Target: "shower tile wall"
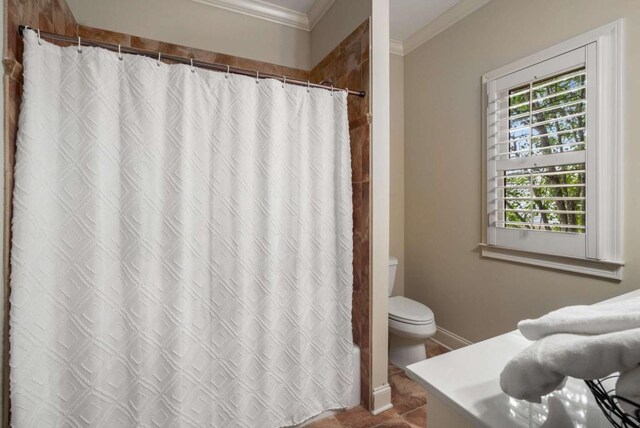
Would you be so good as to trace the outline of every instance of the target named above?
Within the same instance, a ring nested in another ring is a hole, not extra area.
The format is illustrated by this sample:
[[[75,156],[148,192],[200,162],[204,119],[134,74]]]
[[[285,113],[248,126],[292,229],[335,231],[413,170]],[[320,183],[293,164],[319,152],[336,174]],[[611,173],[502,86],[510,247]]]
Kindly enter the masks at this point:
[[[364,408],[370,408],[370,280],[370,127],[368,118],[369,106],[370,81],[369,76],[370,24],[368,19],[348,36],[311,71],[311,81],[315,83],[330,80],[334,86],[365,90],[368,95],[363,98],[352,96],[348,97],[348,109],[352,163],[354,239],[354,283],[352,317],[353,315],[353,339],[361,348],[361,395]]]

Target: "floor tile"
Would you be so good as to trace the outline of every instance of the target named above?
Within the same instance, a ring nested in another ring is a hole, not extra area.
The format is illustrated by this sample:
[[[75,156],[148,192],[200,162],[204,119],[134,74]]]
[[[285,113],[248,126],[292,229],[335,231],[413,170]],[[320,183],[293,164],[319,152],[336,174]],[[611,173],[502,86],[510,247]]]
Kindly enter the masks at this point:
[[[334,417],[346,428],[372,428],[398,416],[396,409],[391,409],[377,415],[373,415],[361,406],[339,413]]]
[[[403,370],[390,363],[388,363],[388,375],[389,377],[397,373],[399,373],[403,371]]]
[[[312,423],[304,426],[304,428],[342,428],[342,424],[334,417],[330,417]]]
[[[403,414],[413,410],[426,404],[426,393],[424,389],[410,379],[403,373],[398,373],[389,377],[389,382],[392,390],[391,397],[393,406],[399,414]]]
[[[418,427],[426,427],[426,406],[422,406],[403,415],[402,414],[402,418],[407,422],[413,426]]]
[[[438,343],[431,340],[427,340],[425,344],[428,358],[430,358],[449,352],[449,349],[446,348],[442,345]]]
[[[394,418],[384,422],[381,424],[375,426],[374,428],[416,428],[406,421],[400,416]]]

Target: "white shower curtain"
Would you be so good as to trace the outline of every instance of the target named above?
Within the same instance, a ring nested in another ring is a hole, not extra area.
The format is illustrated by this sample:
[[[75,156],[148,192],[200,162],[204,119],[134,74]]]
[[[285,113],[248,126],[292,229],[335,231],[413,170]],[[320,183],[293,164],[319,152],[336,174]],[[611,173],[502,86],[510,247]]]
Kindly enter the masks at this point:
[[[114,53],[96,48],[59,47],[37,39],[35,32],[25,32],[25,80],[16,153],[11,284],[10,345],[12,419],[15,426],[108,426],[276,427],[298,423],[326,409],[345,407],[350,390],[351,368],[352,218],[350,156],[345,93],[283,85],[277,82],[158,63],[155,59]]]

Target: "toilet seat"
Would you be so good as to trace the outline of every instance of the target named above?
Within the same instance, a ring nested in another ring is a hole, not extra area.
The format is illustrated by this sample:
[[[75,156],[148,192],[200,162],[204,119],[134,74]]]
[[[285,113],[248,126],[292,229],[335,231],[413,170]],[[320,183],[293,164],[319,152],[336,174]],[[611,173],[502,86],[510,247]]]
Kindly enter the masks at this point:
[[[434,315],[430,308],[416,301],[400,296],[389,297],[389,309],[389,319],[392,320],[403,323],[415,325],[425,325],[434,323]]]

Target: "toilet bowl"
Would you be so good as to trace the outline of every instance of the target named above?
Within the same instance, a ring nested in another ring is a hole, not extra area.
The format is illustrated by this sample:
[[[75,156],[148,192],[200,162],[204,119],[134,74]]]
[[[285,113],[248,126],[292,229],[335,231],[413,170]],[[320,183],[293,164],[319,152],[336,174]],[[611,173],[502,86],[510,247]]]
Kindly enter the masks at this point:
[[[430,308],[414,300],[401,296],[389,297],[389,362],[402,369],[409,365],[427,358],[425,344],[426,339],[432,337],[436,331],[436,327],[434,315]],[[398,261],[396,257],[390,257],[389,268],[389,296],[392,294],[394,285]]]

